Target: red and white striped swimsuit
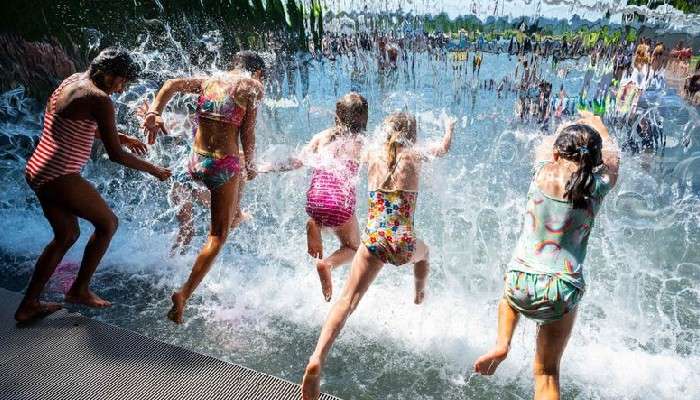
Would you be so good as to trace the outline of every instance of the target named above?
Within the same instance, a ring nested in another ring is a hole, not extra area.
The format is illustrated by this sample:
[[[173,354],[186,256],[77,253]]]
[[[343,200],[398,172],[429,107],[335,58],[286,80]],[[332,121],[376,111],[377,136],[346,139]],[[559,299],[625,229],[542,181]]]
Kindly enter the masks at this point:
[[[45,113],[43,131],[37,146],[27,163],[25,173],[26,180],[32,189],[36,191],[44,184],[61,176],[74,173],[79,173],[90,157],[97,127],[96,121],[87,119],[79,120],[67,119],[55,114],[55,106],[57,99],[65,86],[80,79],[80,74],[74,74],[63,81],[59,87],[54,91],[50,99],[50,103]]]

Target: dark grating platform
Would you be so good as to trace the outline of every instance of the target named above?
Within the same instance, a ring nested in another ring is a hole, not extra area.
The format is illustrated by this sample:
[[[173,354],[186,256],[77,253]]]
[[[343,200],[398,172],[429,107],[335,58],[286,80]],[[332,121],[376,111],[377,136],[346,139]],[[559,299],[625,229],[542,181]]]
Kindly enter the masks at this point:
[[[139,334],[62,310],[29,327],[17,328],[14,323],[13,314],[21,295],[0,288],[0,400],[65,400],[192,399],[300,400],[300,389],[297,384],[243,367],[148,338]],[[323,393],[320,399],[329,400],[338,398]]]

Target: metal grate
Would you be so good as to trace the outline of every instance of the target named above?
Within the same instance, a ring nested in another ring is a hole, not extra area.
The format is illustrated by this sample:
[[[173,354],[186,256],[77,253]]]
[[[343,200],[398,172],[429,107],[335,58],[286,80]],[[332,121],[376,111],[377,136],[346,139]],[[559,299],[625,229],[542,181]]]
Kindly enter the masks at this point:
[[[301,397],[298,385],[279,378],[148,338],[139,334],[62,310],[34,325],[16,329],[12,314],[20,298],[20,294],[0,289],[0,399],[5,400],[115,399],[124,400],[160,399],[297,400]],[[321,400],[339,399],[323,393]]]

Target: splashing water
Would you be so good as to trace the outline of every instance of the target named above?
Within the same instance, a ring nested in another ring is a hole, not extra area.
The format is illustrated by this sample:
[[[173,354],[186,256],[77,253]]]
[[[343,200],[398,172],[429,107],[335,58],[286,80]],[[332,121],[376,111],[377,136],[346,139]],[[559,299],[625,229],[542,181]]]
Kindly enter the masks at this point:
[[[494,378],[471,375],[471,363],[495,341],[496,305],[502,292],[504,265],[511,255],[519,230],[531,168],[530,154],[541,133],[538,129],[516,123],[513,94],[498,97],[458,74],[446,74],[451,62],[418,52],[394,71],[380,71],[372,54],[361,52],[354,58],[318,61],[305,54],[269,54],[274,62],[256,129],[259,161],[272,161],[294,154],[312,135],[332,125],[336,98],[353,89],[362,93],[370,104],[370,131],[380,135],[380,121],[391,111],[406,110],[418,116],[420,141],[438,139],[445,113],[458,116],[458,131],[449,157],[432,162],[424,172],[415,223],[422,238],[432,246],[432,269],[426,303],[418,307],[412,303],[412,275],[404,268],[386,267],[350,319],[330,357],[324,379],[324,389],[345,398],[424,399],[503,399],[531,397],[535,324],[523,320],[514,337],[511,354]],[[185,279],[195,258],[194,250],[180,257],[167,256],[177,228],[176,209],[169,196],[173,182],[163,183],[107,161],[99,144],[84,172],[120,216],[120,227],[95,279],[96,289],[116,305],[94,316],[143,334],[298,381],[330,306],[324,302],[313,264],[305,253],[304,190],[309,181],[305,171],[262,175],[248,185],[241,205],[254,217],[236,230],[191,303],[185,327],[174,327],[165,320],[170,292]],[[619,186],[606,200],[590,241],[586,268],[588,287],[562,368],[564,398],[699,398],[697,367],[700,363],[700,147],[700,116],[669,92],[648,108],[664,118],[663,129],[667,142],[664,154],[623,154]],[[51,237],[34,196],[23,180],[23,166],[41,129],[41,107],[17,90],[0,95],[1,212],[5,233],[0,238],[4,287],[22,288],[42,247]],[[220,72],[214,67],[221,58],[217,31],[204,36],[207,65],[193,59],[167,32],[163,38],[147,37],[134,52],[145,67],[144,77],[115,99],[121,129],[138,134],[136,110],[166,78]],[[164,116],[172,132],[150,149],[148,160],[173,167],[178,181],[191,135],[192,97],[177,96]],[[513,71],[516,63],[506,55],[485,54],[480,78],[500,79]],[[569,93],[576,93],[584,80],[583,62],[569,62],[571,70],[565,80],[547,66],[542,73],[557,87],[562,82]],[[196,247],[202,243],[208,226],[208,208],[198,205]],[[66,257],[67,262],[78,262],[91,228],[81,222],[82,238]],[[365,222],[365,178],[360,177],[358,218]],[[334,271],[334,285],[338,293],[347,276],[347,266]],[[612,131],[619,139],[625,133],[615,127]],[[336,245],[328,234],[325,247]]]

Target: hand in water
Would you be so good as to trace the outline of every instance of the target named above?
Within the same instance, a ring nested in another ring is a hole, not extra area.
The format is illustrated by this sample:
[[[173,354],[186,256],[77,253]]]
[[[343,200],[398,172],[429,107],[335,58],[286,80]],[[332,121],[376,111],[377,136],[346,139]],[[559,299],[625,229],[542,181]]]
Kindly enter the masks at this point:
[[[144,156],[147,152],[147,148],[146,144],[142,142],[138,139],[132,136],[124,135],[121,138],[121,144],[123,145],[133,153],[140,156]]]
[[[247,180],[249,181],[253,180],[257,176],[257,172],[255,168],[248,168],[246,172],[247,172]]]
[[[161,167],[156,167],[156,171],[153,172],[152,175],[161,181],[164,181],[171,177],[172,173],[169,169]]]

